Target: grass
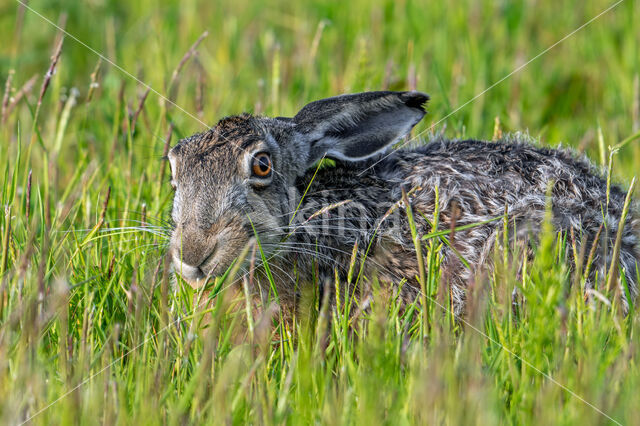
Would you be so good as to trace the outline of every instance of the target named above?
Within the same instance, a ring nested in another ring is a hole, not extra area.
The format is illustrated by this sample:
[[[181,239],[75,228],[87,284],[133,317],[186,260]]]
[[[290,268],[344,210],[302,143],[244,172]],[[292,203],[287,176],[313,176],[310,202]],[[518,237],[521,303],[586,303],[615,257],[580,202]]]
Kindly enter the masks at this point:
[[[638,1],[627,0],[465,107],[461,105],[608,7],[609,1],[564,2],[418,1],[235,2],[85,2],[36,0],[28,4],[152,88],[137,82],[13,0],[0,4],[0,79],[7,81],[0,127],[1,242],[0,296],[0,422],[47,424],[90,423],[320,423],[572,424],[639,423],[638,311],[622,316],[618,294],[603,284],[589,305],[583,299],[581,273],[570,273],[564,261],[572,239],[546,228],[532,262],[523,262],[519,249],[506,241],[496,251],[496,271],[471,288],[468,321],[457,324],[446,310],[446,291],[439,275],[439,247],[447,243],[447,233],[413,237],[427,261],[419,277],[428,296],[404,310],[372,281],[375,296],[372,311],[349,316],[349,304],[331,312],[313,310],[291,327],[282,322],[275,304],[256,311],[246,308],[245,287],[231,275],[214,283],[211,295],[198,294],[170,277],[163,257],[171,192],[163,156],[169,145],[226,115],[246,110],[271,115],[292,115],[308,101],[341,93],[381,88],[422,90],[431,94],[430,113],[416,131],[421,132],[432,124],[451,137],[491,138],[501,132],[526,130],[546,145],[567,145],[587,154],[616,181],[630,182],[640,169],[640,144],[634,137],[640,128],[640,42]],[[518,288],[523,299],[513,307],[512,289]]]

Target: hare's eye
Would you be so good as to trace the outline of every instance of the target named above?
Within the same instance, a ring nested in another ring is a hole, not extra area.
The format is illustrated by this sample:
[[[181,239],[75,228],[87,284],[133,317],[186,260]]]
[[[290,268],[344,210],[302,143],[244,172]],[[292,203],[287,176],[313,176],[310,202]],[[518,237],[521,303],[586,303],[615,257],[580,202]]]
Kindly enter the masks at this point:
[[[254,175],[261,178],[265,178],[270,176],[272,171],[272,167],[271,160],[269,154],[265,152],[257,153],[253,158],[252,163],[252,171]]]

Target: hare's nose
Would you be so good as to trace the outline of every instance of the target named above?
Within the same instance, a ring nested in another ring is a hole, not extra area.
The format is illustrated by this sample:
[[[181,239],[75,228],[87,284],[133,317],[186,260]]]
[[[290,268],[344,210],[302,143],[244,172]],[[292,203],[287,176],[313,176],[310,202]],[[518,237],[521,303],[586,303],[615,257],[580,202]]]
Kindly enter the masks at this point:
[[[217,251],[215,245],[213,249],[198,256],[202,260],[194,264],[188,262],[177,253],[174,250],[173,258],[173,262],[177,272],[184,278],[187,280],[201,280],[208,277],[211,271],[214,269],[215,265],[210,265],[211,259],[215,258]]]
[[[206,277],[203,272],[198,266],[194,266],[182,261],[179,257],[174,254],[173,256],[173,260],[175,271],[187,281],[194,281],[201,280]]]
[[[217,236],[204,233],[195,226],[181,226],[173,232],[171,244],[174,257],[178,258],[181,262],[186,263],[194,267],[198,267],[214,252],[217,245]]]
[[[214,258],[218,252],[219,245],[217,239],[189,238],[189,234],[183,232],[181,239],[174,240],[172,252],[173,262],[177,272],[187,280],[203,279],[211,270],[210,260]]]

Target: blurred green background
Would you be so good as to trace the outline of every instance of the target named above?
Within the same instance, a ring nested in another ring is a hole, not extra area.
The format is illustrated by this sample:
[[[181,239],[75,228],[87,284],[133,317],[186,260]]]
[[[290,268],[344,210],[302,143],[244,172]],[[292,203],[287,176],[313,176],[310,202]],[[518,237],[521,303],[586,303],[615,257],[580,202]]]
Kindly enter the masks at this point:
[[[66,1],[30,1],[31,6],[110,59],[163,94],[173,71],[189,47],[206,30],[209,34],[199,47],[197,61],[190,61],[179,75],[176,103],[213,125],[221,116],[246,111],[275,115],[292,115],[306,102],[335,94],[385,88],[403,90],[415,88],[431,94],[430,113],[421,128],[439,120],[613,4],[607,1],[564,2],[550,1],[441,2],[411,1],[324,1],[320,2],[256,1],[203,2],[183,1],[150,2]],[[600,124],[607,144],[630,135],[639,125],[637,108],[640,31],[636,28],[640,13],[637,1],[627,0],[441,123],[450,135],[491,139],[496,116],[506,131],[528,131],[552,146],[560,143],[580,147],[597,158],[596,128]],[[18,10],[19,3],[5,0],[0,7],[1,42],[0,77],[4,80],[10,67],[17,71],[16,85],[46,70],[57,30],[29,11]],[[56,82],[62,91],[75,87],[85,96],[98,57],[69,38],[65,44]],[[100,68],[98,101],[91,109],[93,119],[109,119],[121,81],[126,81],[126,100],[133,103],[143,88],[104,62]],[[202,124],[175,111],[169,116],[178,126],[181,136],[202,128]],[[631,148],[625,159],[640,164],[639,150]],[[202,100],[198,106],[197,81],[203,82]]]

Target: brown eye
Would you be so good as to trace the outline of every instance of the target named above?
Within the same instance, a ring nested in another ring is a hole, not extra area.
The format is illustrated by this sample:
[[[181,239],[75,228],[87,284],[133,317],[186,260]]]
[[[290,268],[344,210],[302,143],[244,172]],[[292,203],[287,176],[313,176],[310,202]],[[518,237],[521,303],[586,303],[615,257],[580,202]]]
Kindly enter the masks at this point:
[[[263,178],[270,176],[272,169],[271,160],[269,154],[265,152],[262,152],[255,155],[252,162],[252,171],[254,175]]]

